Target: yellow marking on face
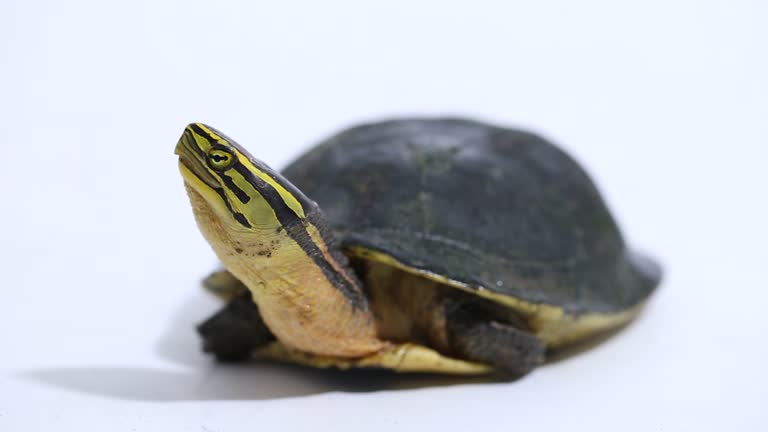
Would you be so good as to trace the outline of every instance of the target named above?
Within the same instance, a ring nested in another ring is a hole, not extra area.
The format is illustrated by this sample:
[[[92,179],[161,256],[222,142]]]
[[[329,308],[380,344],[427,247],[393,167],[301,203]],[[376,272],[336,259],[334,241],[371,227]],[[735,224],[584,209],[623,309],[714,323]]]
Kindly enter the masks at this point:
[[[303,207],[293,194],[290,193],[287,189],[268,174],[255,166],[249,157],[236,149],[232,149],[239,162],[245,166],[248,170],[274,188],[286,204],[299,218],[304,219],[306,216]],[[231,147],[227,139],[219,135],[210,128],[200,122],[194,124],[208,134],[220,144],[224,146]],[[200,148],[204,151],[209,154],[211,146],[209,140],[205,137],[203,137],[192,131],[194,137]]]
[[[201,123],[194,123],[186,128],[185,133],[177,148],[177,152],[192,171],[210,187],[206,188],[196,182],[198,192],[205,195],[212,202],[222,201],[244,229],[280,226],[280,222],[273,205],[252,182],[254,178],[258,178],[271,186],[288,209],[302,219],[305,215],[303,208],[297,198],[271,177],[263,168],[259,168],[258,163],[250,160],[250,156],[235,143]],[[250,174],[244,173],[243,168]]]
[[[207,154],[212,146],[208,138],[200,135],[192,129],[189,129],[198,147]],[[202,125],[198,123],[196,125],[202,129],[210,131]],[[221,142],[219,137],[219,142]]]
[[[201,178],[190,170],[187,166],[180,162],[178,166],[181,174],[188,188],[192,190],[197,194],[200,195],[206,191],[211,191],[210,186],[204,182]],[[206,200],[214,211],[218,214],[221,220],[227,220],[231,218],[229,211],[226,207],[225,203],[220,199],[210,199]]]
[[[270,227],[279,226],[280,222],[274,209],[258,190],[238,172],[234,170],[230,170],[226,173],[232,180],[235,186],[244,192],[250,199],[247,203],[242,203],[233,191],[228,187],[224,188],[234,208],[239,210],[246,218],[253,227],[261,227],[268,226]]]
[[[225,141],[222,137],[215,133],[212,129],[201,123],[195,123],[196,126],[203,130],[216,140],[223,143]]]
[[[303,207],[295,197],[279,183],[272,178],[272,177],[255,166],[246,155],[240,154],[238,156],[240,162],[250,171],[270,185],[275,189],[286,204],[299,218],[304,219],[306,216]]]

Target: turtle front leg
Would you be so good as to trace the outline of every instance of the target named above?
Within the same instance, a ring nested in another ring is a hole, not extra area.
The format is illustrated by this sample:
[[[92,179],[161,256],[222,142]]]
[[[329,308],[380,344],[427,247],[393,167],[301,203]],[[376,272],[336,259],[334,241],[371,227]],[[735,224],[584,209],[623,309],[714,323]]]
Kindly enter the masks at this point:
[[[244,290],[238,293],[218,312],[198,326],[197,330],[203,340],[203,352],[214,354],[218,361],[242,361],[248,359],[254,350],[275,339],[263,321],[257,306],[248,290]]]
[[[473,361],[491,365],[498,371],[511,377],[518,377],[528,373],[543,362],[545,358],[546,346],[542,340],[534,335],[511,324],[495,319],[480,309],[476,309],[469,305],[462,305],[446,314],[446,328],[451,349],[460,357]]]
[[[218,297],[224,301],[229,302],[240,294],[247,290],[246,286],[226,269],[215,271],[206,277],[202,283],[206,290]]]

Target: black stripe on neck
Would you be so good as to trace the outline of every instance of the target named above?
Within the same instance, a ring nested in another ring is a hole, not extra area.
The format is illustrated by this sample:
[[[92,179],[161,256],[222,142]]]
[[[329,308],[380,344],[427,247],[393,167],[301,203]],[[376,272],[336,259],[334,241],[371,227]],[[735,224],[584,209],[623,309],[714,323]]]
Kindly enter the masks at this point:
[[[299,218],[297,214],[288,206],[278,192],[269,184],[255,175],[239,162],[235,162],[234,169],[263,196],[274,210],[279,221],[288,234],[322,271],[327,280],[335,287],[349,300],[353,307],[360,309],[367,309],[368,303],[353,272],[341,263],[336,263],[346,272],[348,277],[356,282],[351,282],[328,262],[319,247],[312,239],[305,227],[306,221]],[[318,208],[314,207],[304,209],[308,217],[312,213],[312,219],[322,219],[323,216]],[[330,237],[330,233],[320,233],[323,239]],[[320,226],[314,225],[320,230]],[[303,287],[310,290],[310,287]]]

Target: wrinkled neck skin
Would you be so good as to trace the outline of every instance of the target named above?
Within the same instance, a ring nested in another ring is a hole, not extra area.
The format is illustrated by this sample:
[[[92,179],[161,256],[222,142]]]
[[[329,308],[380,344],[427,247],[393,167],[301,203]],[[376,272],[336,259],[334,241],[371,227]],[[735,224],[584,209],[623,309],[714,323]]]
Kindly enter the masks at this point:
[[[272,228],[255,231],[242,232],[226,227],[208,204],[195,190],[187,188],[199,228],[227,269],[250,289],[265,322],[277,339],[289,347],[315,354],[344,357],[359,357],[381,350],[386,344],[378,339],[374,319],[367,306],[353,305],[347,297],[329,282],[323,272],[283,228]],[[325,244],[321,242],[320,248],[324,255],[332,260]]]

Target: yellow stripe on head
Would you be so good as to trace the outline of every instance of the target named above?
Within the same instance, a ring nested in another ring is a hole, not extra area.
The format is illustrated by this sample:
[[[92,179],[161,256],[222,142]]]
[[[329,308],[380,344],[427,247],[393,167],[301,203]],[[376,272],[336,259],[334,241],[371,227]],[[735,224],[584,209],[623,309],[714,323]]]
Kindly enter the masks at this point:
[[[275,189],[286,204],[290,208],[302,219],[306,217],[303,207],[297,198],[262,168],[261,168],[254,163],[254,158],[232,140],[210,127],[201,123],[196,123],[197,126],[204,131],[220,145],[228,145],[234,147],[238,152],[237,156],[240,162],[250,171],[263,180]],[[265,167],[267,166],[259,161],[259,165]]]
[[[254,165],[249,158],[242,154],[239,155],[240,161],[247,168],[275,189],[289,208],[295,212],[297,216],[303,219],[306,217],[303,207],[296,197],[267,173]]]
[[[333,287],[339,290],[354,308],[367,309],[367,300],[353,273],[334,257],[334,250],[329,250],[330,233],[323,230],[325,221],[317,205],[281,175],[253,157],[227,136],[206,125],[195,123],[188,126],[175,149],[180,158],[182,175],[186,178],[199,226],[223,261],[237,266],[242,260],[241,256],[249,250],[259,249],[258,255],[278,236],[288,237],[295,257],[306,259],[305,264],[315,266]]]
[[[188,126],[178,144],[176,152],[187,169],[185,175],[193,174],[210,188],[197,191],[220,208],[225,208],[239,225],[247,229],[251,228],[280,226],[290,220],[302,220],[307,217],[306,212],[314,204],[292,185],[264,163],[253,157],[233,140],[215,129],[201,123],[193,123]]]

